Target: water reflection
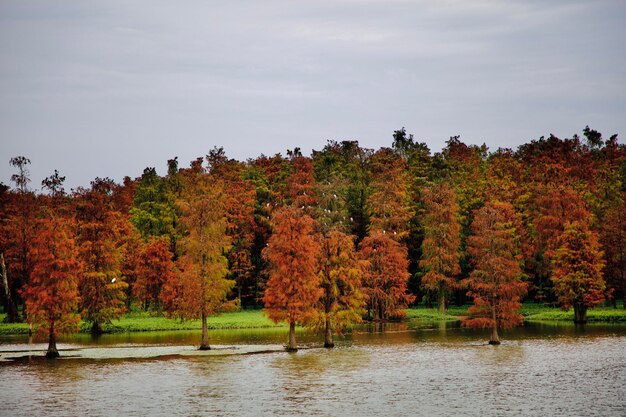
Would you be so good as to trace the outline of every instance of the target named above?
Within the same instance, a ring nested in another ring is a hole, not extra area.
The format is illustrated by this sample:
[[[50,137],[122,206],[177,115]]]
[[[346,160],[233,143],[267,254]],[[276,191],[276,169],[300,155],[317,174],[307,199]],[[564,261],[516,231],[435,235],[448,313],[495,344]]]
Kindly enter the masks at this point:
[[[46,361],[41,359],[0,364],[0,415],[26,416],[73,415],[143,415],[162,416],[215,415],[224,416],[297,415],[326,416],[395,416],[418,415],[440,416],[531,415],[622,415],[626,407],[626,326],[588,326],[584,328],[545,324],[533,324],[502,333],[503,344],[497,347],[486,344],[488,333],[458,327],[455,323],[414,324],[409,322],[379,326],[363,326],[340,338],[335,349],[309,348],[291,354],[284,352],[257,355],[129,360],[74,360]],[[196,344],[198,332],[162,332],[154,334],[103,335],[97,342],[83,336],[64,340],[67,346],[106,346],[152,344]],[[276,329],[212,332],[213,343],[225,345],[250,340],[254,343],[283,343],[286,337],[284,329]],[[301,331],[299,340],[311,346],[321,346],[321,337]],[[0,349],[20,347],[17,339],[4,338]]]

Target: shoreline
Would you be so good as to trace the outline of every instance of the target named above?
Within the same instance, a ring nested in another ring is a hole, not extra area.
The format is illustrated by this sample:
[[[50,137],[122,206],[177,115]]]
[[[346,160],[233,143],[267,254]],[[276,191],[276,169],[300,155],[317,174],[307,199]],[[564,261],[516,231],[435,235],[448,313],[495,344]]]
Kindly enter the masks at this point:
[[[202,329],[200,320],[186,321],[181,321],[147,312],[132,312],[109,324],[103,326],[104,333],[122,333],[168,331],[184,330],[193,331]],[[274,323],[264,315],[263,310],[245,310],[237,312],[226,313],[208,318],[207,323],[209,330],[245,329],[286,328],[286,323]],[[531,303],[527,303],[522,306],[521,311],[525,321],[534,322],[573,322],[573,310],[565,311],[558,308]],[[400,321],[406,322],[415,320],[430,321],[456,321],[461,319],[469,306],[451,306],[443,317],[436,309],[421,307],[405,309],[406,317]],[[604,307],[588,310],[588,323],[626,323],[626,311],[619,305],[618,308]],[[29,329],[27,323],[3,323],[5,314],[0,314],[0,336],[28,334]],[[89,333],[90,325],[81,321],[81,327],[78,333]]]

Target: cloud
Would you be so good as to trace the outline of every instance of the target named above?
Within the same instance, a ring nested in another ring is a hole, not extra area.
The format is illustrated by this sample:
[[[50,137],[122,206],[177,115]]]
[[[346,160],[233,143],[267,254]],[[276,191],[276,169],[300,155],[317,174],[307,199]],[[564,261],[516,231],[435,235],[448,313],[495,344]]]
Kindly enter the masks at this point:
[[[621,2],[361,1],[273,2],[236,1],[228,2],[111,1],[94,4],[72,1],[57,3],[12,0],[0,4],[0,153],[6,159],[21,153],[31,157],[34,184],[57,168],[72,185],[85,185],[96,176],[109,176],[119,180],[125,175],[138,176],[146,165],[164,168],[166,159],[178,155],[183,164],[215,146],[224,146],[230,156],[243,159],[299,146],[303,149],[320,148],[329,139],[357,139],[369,147],[389,146],[393,130],[403,126],[437,151],[450,135],[459,134],[468,142],[510,147],[551,132],[565,137],[579,131],[587,124],[607,134],[624,131],[626,81],[624,48],[626,7]],[[10,167],[0,160],[0,181],[8,182]]]

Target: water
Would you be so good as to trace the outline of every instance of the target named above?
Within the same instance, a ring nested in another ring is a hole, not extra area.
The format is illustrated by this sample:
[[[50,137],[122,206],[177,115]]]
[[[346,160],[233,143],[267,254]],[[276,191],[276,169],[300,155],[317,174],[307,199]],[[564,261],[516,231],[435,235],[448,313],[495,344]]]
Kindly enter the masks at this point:
[[[366,328],[337,340],[337,349],[321,349],[319,336],[299,332],[299,342],[309,347],[294,354],[283,352],[243,355],[142,358],[128,359],[68,359],[53,361],[34,359],[0,363],[0,415],[14,416],[139,415],[164,416],[400,416],[414,415],[435,416],[626,416],[626,326],[533,325],[503,333],[504,343],[499,346],[488,346],[486,333],[456,328],[454,323],[436,325],[414,331],[415,323]],[[95,341],[82,334],[65,341],[61,348],[114,350],[123,347],[170,349],[189,347],[198,341],[199,332],[161,332],[146,334],[106,335]],[[286,329],[211,332],[216,347],[246,344],[256,346],[284,343]],[[27,348],[24,337],[1,338],[0,350],[22,350]]]

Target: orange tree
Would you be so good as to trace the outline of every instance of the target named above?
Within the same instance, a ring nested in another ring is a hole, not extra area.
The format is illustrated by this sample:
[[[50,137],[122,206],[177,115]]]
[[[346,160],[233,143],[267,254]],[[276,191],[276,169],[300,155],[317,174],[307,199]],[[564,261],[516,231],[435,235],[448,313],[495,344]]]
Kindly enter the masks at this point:
[[[136,270],[136,278],[133,286],[132,293],[137,300],[143,303],[146,310],[150,307],[154,310],[160,310],[160,296],[164,282],[171,280],[174,272],[174,264],[170,250],[170,240],[165,236],[159,237],[151,237],[140,252]]]
[[[364,296],[362,288],[362,269],[357,258],[354,242],[355,237],[333,229],[322,240],[320,255],[320,270],[321,286],[323,293],[318,303],[318,313],[316,319],[313,323],[313,327],[324,329],[325,335],[325,341],[324,346],[330,348],[334,346],[333,337],[333,331],[341,332],[351,324],[360,322],[364,311]]]
[[[171,315],[185,319],[202,319],[202,339],[199,350],[209,350],[207,322],[207,317],[218,313],[235,282],[226,278],[228,271],[228,262],[225,254],[230,246],[230,239],[225,231],[227,226],[224,191],[221,183],[210,176],[199,173],[191,183],[186,187],[179,205],[182,214],[180,220],[186,233],[179,241],[182,254],[178,262],[180,274],[171,277],[164,285],[161,297],[166,311]]]
[[[269,264],[269,277],[265,291],[264,298],[265,311],[269,318],[276,322],[285,321],[289,322],[289,342],[286,350],[293,351],[297,350],[295,331],[296,324],[304,324],[313,318],[316,313],[315,306],[322,294],[318,269],[319,243],[313,234],[315,222],[311,217],[302,213],[302,209],[289,206],[273,211],[273,232],[263,253]]]
[[[97,334],[102,332],[102,325],[120,317],[127,310],[124,301],[128,285],[122,276],[121,269],[124,253],[124,237],[130,233],[132,226],[122,213],[114,209],[112,197],[112,192],[115,186],[112,180],[96,178],[91,184],[91,190],[79,189],[74,196],[76,217],[78,221],[78,229],[77,240],[79,247],[80,258],[84,265],[84,272],[79,283],[82,315],[85,320],[92,323],[91,333]]]
[[[553,264],[553,271],[552,280],[554,284],[554,289],[560,304],[564,309],[574,307],[574,323],[587,323],[587,309],[596,305],[604,300],[605,283],[602,276],[602,269],[605,265],[597,234],[590,230],[586,222],[573,222],[566,225],[565,230],[558,240],[558,246]]]
[[[407,293],[407,283],[409,278],[407,252],[406,248],[390,237],[381,233],[376,233],[372,236],[367,237],[360,243],[359,256],[364,262],[364,291],[367,297],[367,303],[368,315],[375,320],[384,320],[402,315],[401,311],[415,298]]]
[[[422,279],[422,285],[428,290],[438,292],[439,310],[441,314],[445,314],[446,304],[446,295],[458,287],[457,277],[460,273],[460,223],[458,219],[458,206],[455,193],[449,185],[442,183],[424,189],[422,193],[425,211],[423,219],[424,237],[422,244],[422,259],[419,265],[427,271]]]
[[[521,323],[522,317],[518,312],[520,305],[520,298],[526,293],[527,284],[521,280],[520,256],[515,227],[517,221],[513,207],[509,203],[489,202],[478,211],[472,225],[472,234],[469,239],[468,246],[468,251],[474,262],[475,268],[464,282],[469,289],[468,293],[474,300],[473,306],[468,309],[469,317],[464,320],[464,324],[471,327],[486,328],[492,328],[489,344],[500,344],[497,328],[509,328]]]
[[[68,226],[68,219],[62,219],[48,214],[38,221],[38,232],[32,243],[33,268],[29,283],[24,286],[23,293],[28,322],[34,326],[38,335],[47,335],[48,341],[48,347],[46,357],[51,358],[60,356],[56,346],[57,335],[77,331],[80,318],[76,312],[79,300],[78,285],[82,265],[78,259],[78,252]]]

